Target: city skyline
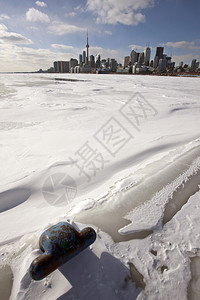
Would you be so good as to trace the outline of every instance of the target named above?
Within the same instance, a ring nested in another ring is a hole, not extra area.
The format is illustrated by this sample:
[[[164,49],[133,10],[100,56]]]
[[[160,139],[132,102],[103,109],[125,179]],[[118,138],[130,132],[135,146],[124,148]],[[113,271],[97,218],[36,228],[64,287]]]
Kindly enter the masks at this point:
[[[89,48],[92,55],[100,54],[102,58],[115,58],[118,62],[123,63],[124,57],[130,53],[132,48],[137,49],[138,53],[144,51],[145,47],[149,44],[152,51],[152,58],[154,57],[157,46],[165,47],[165,51],[168,56],[172,55],[172,59],[178,64],[182,61],[185,63],[191,64],[192,59],[200,60],[199,20],[198,12],[200,7],[199,1],[195,0],[189,2],[185,0],[165,0],[161,1],[147,0],[127,0],[117,2],[113,0],[109,0],[105,2],[102,0],[69,1],[57,0],[56,2],[52,0],[44,1],[22,0],[18,3],[8,0],[4,1],[0,0],[1,7],[0,20],[0,72],[13,71],[37,71],[39,68],[46,69],[56,60],[70,60],[71,57],[77,58],[84,48],[86,52],[85,37],[88,29],[90,37]]]
[[[92,54],[89,55],[89,45],[88,32],[87,30],[86,45],[86,50],[87,51],[83,50],[82,55],[80,52],[78,59],[71,58],[69,61],[54,61],[53,66],[46,70],[41,69],[37,72],[62,73],[112,73],[143,74],[162,74],[175,75],[175,73],[182,73],[199,72],[199,62],[195,59],[192,60],[190,65],[186,64],[182,61],[175,68],[175,63],[172,59],[172,57],[164,53],[164,47],[160,46],[156,47],[155,57],[152,60],[151,53],[151,48],[148,46],[146,46],[143,52],[137,52],[137,49],[132,48],[130,55],[124,57],[124,64],[119,63],[115,58],[101,58],[100,54],[95,56]]]

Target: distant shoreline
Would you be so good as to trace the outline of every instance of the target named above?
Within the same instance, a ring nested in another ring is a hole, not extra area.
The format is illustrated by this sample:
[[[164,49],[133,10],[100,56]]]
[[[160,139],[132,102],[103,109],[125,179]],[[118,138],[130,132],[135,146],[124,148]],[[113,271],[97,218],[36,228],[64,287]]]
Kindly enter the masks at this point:
[[[164,73],[156,74],[140,74],[122,73],[112,72],[114,73],[107,73],[103,74],[103,72],[101,75],[129,75],[136,76],[134,75],[145,76],[143,75],[150,76],[156,76],[163,77],[161,76],[172,77],[187,77],[196,78],[200,78],[200,73],[196,74],[192,73],[191,74],[186,73],[178,74],[180,73],[175,74],[169,73],[171,74]],[[0,74],[10,74],[8,75],[15,74],[50,74],[54,75],[75,74],[73,73],[63,73],[39,72],[0,72]],[[81,74],[97,74],[95,73],[75,73],[76,75]],[[99,75],[98,73],[97,75]]]

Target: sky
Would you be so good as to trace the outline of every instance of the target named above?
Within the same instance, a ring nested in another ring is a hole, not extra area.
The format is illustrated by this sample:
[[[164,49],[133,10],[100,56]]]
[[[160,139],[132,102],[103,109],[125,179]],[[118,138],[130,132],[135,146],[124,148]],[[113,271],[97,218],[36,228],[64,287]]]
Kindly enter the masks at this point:
[[[156,46],[163,46],[165,54],[172,56],[177,66],[181,61],[191,64],[192,59],[200,60],[200,0],[85,0],[48,0],[44,1],[22,0],[0,0],[0,72],[35,71],[52,67],[54,61],[75,58],[85,49],[87,30],[89,37],[89,53],[95,55],[100,54],[102,58],[114,58],[122,64],[125,56],[129,55],[132,49],[142,52],[148,44],[151,48],[151,59],[154,58]]]

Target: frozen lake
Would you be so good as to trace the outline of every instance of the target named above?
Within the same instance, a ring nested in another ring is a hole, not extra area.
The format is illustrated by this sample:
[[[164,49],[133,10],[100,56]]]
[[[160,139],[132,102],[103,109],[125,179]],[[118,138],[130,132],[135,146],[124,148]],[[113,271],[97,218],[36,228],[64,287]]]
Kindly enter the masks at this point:
[[[199,243],[200,183],[200,78],[114,75],[58,74],[0,74],[0,221],[1,225],[0,242],[0,293],[4,299],[38,299],[163,299],[200,299],[199,285],[200,275],[198,270],[200,251]],[[38,239],[41,233],[49,226],[58,222],[67,220],[80,228],[90,225],[98,232],[97,241],[91,247],[40,282],[35,282],[29,277],[28,269],[31,262],[39,253]]]

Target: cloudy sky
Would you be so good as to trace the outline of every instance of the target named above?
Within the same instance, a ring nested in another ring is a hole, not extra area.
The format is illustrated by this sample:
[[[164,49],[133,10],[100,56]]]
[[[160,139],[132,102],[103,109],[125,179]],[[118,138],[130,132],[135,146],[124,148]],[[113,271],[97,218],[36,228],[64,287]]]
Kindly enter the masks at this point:
[[[69,60],[71,57],[78,58],[78,54],[85,48],[87,29],[89,33],[90,54],[96,55],[100,53],[104,59],[108,57],[115,58],[122,63],[124,56],[129,55],[132,48],[143,51],[144,47],[149,43],[152,50],[152,59],[154,55],[156,47],[162,45],[165,47],[165,53],[169,55],[172,53],[173,58],[177,64],[182,60],[186,63],[190,63],[193,58],[200,60],[200,19],[199,15],[200,7],[200,0],[86,0],[48,0],[44,1],[22,0],[0,0],[0,72],[13,71],[35,71],[41,68],[46,69],[52,66],[53,61],[58,60]]]

